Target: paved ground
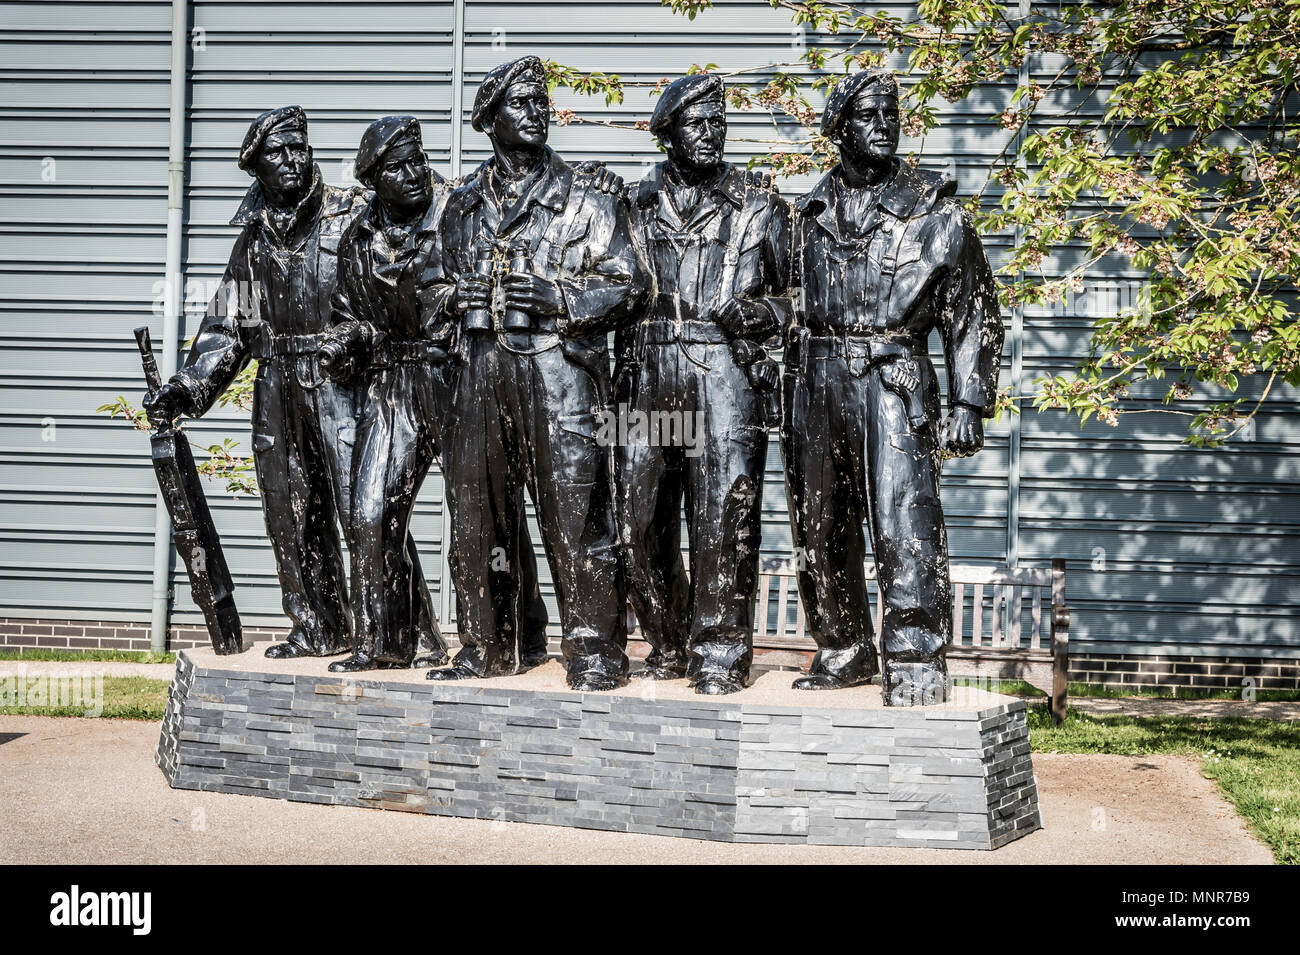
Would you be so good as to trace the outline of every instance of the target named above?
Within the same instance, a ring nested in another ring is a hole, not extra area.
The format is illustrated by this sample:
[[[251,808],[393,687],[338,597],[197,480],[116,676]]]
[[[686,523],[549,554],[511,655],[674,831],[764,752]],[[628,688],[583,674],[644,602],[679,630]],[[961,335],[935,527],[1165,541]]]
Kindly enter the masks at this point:
[[[326,807],[246,796],[171,790],[152,761],[158,724],[134,721],[0,716],[0,863],[195,863],[528,862],[550,864],[585,862],[699,863],[785,862],[820,863],[1272,863],[1271,852],[1252,836],[1192,760],[1174,757],[1034,755],[1046,828],[994,852],[732,845],[541,826],[442,818],[346,807]]]

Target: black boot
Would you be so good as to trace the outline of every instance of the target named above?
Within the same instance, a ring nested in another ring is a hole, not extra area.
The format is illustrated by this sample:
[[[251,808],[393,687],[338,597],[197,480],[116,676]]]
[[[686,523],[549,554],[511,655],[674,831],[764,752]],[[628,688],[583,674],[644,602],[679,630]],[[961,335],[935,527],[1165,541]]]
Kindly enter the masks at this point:
[[[421,669],[433,667],[441,667],[446,665],[448,661],[448,654],[444,651],[432,652],[415,657],[411,664],[411,668],[416,669]]]
[[[675,666],[667,664],[646,665],[646,666],[631,673],[629,678],[639,680],[676,680],[686,678],[686,665]]]
[[[370,670],[399,668],[400,664],[390,662],[378,661],[366,654],[358,652],[341,660],[335,661],[329,664],[328,671],[337,673],[356,672]]]
[[[727,695],[738,692],[745,688],[746,681],[734,674],[722,673],[710,673],[702,676],[692,684],[696,693],[704,695]]]
[[[867,684],[878,671],[878,665],[875,648],[869,639],[862,639],[846,647],[835,650],[824,648],[818,650],[807,674],[793,680],[792,687],[799,690],[819,690],[840,689]]]
[[[549,647],[544,633],[540,638],[534,637],[526,637],[521,643],[519,654],[518,672],[522,673],[545,664],[549,659]]]
[[[567,682],[569,688],[579,691],[603,692],[616,689],[627,684],[627,677],[616,677],[596,671],[584,671],[576,673],[568,673]]]
[[[426,675],[426,679],[442,682],[484,678],[485,674],[479,673],[467,666],[453,663],[450,667],[431,669]]]
[[[296,643],[287,641],[273,644],[265,650],[265,657],[272,659],[287,659],[316,656],[324,654],[315,654],[308,649]]]
[[[630,678],[640,680],[676,680],[686,678],[688,674],[688,664],[684,651],[678,650],[665,652],[655,648],[645,659],[643,667],[631,673]]]

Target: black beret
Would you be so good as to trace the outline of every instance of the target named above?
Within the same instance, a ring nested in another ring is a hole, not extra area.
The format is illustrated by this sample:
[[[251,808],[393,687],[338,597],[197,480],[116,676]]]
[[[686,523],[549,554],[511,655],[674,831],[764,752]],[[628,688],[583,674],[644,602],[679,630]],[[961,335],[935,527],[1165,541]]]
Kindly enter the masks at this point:
[[[301,107],[295,105],[276,108],[260,114],[249,127],[240,150],[238,161],[239,168],[248,172],[261,149],[266,138],[271,132],[289,129],[297,129],[307,133],[307,116]]]
[[[476,95],[470,122],[474,130],[481,132],[488,123],[499,101],[511,84],[520,80],[529,80],[545,85],[546,81],[545,69],[540,58],[534,55],[528,55],[498,66],[486,75]]]
[[[678,79],[669,84],[660,97],[650,120],[649,129],[655,136],[661,136],[678,112],[684,107],[705,97],[715,97],[725,104],[725,88],[721,77],[715,74],[693,74]]]
[[[404,139],[412,137],[422,145],[421,136],[421,129],[418,119],[412,115],[394,115],[380,118],[368,126],[362,137],[355,160],[354,172],[357,179],[365,183],[369,183],[369,175],[383,155],[394,145]]]
[[[821,127],[821,135],[829,137],[834,134],[848,106],[859,92],[872,85],[879,85],[882,92],[897,97],[899,92],[896,78],[891,71],[879,69],[867,69],[849,75],[839,80],[832,90],[824,110]]]

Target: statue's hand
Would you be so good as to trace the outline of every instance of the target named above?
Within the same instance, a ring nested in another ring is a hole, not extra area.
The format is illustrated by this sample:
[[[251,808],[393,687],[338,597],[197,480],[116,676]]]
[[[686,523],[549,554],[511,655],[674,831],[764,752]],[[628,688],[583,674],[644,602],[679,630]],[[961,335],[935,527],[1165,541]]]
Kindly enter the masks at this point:
[[[744,173],[746,185],[755,188],[766,191],[772,189],[772,178],[769,174],[757,169],[746,169]]]
[[[586,161],[576,165],[576,169],[590,177],[596,189],[603,193],[616,195],[622,192],[624,185],[624,181],[622,177],[608,169],[604,163],[593,161]]]
[[[755,389],[762,392],[770,392],[776,389],[779,379],[780,372],[776,362],[768,358],[764,358],[752,364],[748,369],[750,380]]]
[[[490,307],[491,288],[490,283],[481,276],[475,273],[464,273],[458,276],[454,301],[456,310],[462,313],[475,309],[485,309]]]
[[[538,317],[558,315],[564,311],[564,300],[558,284],[552,281],[530,273],[511,272],[504,277],[502,284],[505,294],[505,307],[520,309]]]
[[[952,455],[960,457],[970,456],[981,450],[984,444],[984,435],[982,419],[979,411],[966,405],[955,405],[944,420],[941,429],[941,441],[944,450]]]
[[[173,379],[163,384],[157,391],[147,394],[143,402],[143,406],[150,421],[156,428],[170,426],[180,414],[182,408],[186,403],[188,396],[184,388]]]
[[[732,338],[740,338],[761,330],[771,322],[771,313],[763,304],[745,299],[733,297],[718,312],[715,319]]]

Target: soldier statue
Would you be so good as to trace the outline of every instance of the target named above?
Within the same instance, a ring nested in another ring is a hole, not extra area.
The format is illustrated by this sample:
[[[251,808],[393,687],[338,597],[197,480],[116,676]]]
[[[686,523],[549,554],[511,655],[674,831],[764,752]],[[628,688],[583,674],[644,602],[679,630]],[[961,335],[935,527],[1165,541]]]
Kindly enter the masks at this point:
[[[448,191],[443,178],[429,168],[415,116],[384,116],[365,130],[354,166],[357,179],[374,191],[372,199],[344,234],[338,248],[338,280],[334,299],[333,332],[322,344],[319,357],[322,371],[329,380],[357,380],[360,399],[353,469],[354,498],[351,543],[354,654],[329,666],[334,673],[413,665],[420,608],[431,599],[408,528],[415,499],[434,456],[439,421],[434,399],[434,379],[444,373],[445,350],[424,335],[415,294],[415,281],[436,235],[435,227]]]
[[[253,120],[239,152],[238,166],[255,179],[231,223],[241,227],[218,292],[209,306],[183,369],[144,402],[154,421],[205,414],[251,359],[259,362],[253,395],[252,440],[256,474],[283,596],[283,607],[292,624],[287,641],[270,646],[265,654],[273,658],[334,655],[349,650],[352,638],[340,534],[350,534],[352,502],[351,469],[358,400],[356,385],[323,380],[316,355],[330,326],[339,241],[366,201],[362,188],[340,189],[326,184],[313,160],[305,112],[292,105],[265,112]],[[446,658],[426,590],[416,626],[431,663]],[[408,537],[405,545],[413,556],[416,544]]]
[[[896,158],[900,121],[897,82],[889,72],[867,69],[840,80],[829,97],[821,130],[839,149],[839,164],[796,204],[794,228],[795,325],[786,334],[783,442],[788,491],[807,626],[819,648],[808,673],[794,681],[797,689],[825,689],[862,685],[878,672],[864,571],[863,520],[868,523],[880,594],[884,697],[887,705],[915,705],[948,699],[950,686],[944,655],[951,640],[951,600],[947,545],[939,494],[941,454],[971,455],[984,445],[982,419],[993,414],[1004,331],[991,269],[970,218],[953,199],[954,184],[916,170]],[[946,359],[949,411],[941,424],[938,380],[927,350],[928,335],[938,328]]]
[[[457,591],[461,648],[450,668],[429,671],[429,679],[451,680],[511,673],[511,626],[520,583],[510,552],[517,537],[525,485],[536,508],[560,608],[563,654],[571,688],[609,690],[626,682],[626,596],[616,531],[611,448],[597,441],[596,426],[611,401],[607,332],[631,322],[643,305],[649,280],[631,240],[626,203],[602,191],[548,148],[549,99],[541,60],[528,55],[489,71],[474,100],[472,126],[490,138],[494,156],[450,196],[443,216],[438,254],[430,264],[424,296],[429,323],[444,314],[455,315],[461,369],[453,403],[456,426],[442,448],[452,515],[452,575]]]
[[[417,493],[443,436],[454,424],[450,409],[455,370],[449,360],[452,327],[445,317],[434,329],[424,327],[416,289],[430,257],[451,184],[429,167],[418,120],[412,115],[379,118],[365,131],[356,157],[355,174],[375,196],[345,233],[339,245],[339,275],[334,307],[335,329],[320,351],[322,367],[330,378],[344,380],[359,374],[362,395],[353,472],[355,496],[351,557],[355,636],[354,655],[329,666],[337,672],[412,665],[416,649],[414,625],[428,590],[414,548],[403,547]],[[515,551],[521,585],[520,662],[525,669],[545,661],[547,612],[538,586],[536,560],[524,521]],[[622,182],[602,167],[593,171],[605,189],[616,189]]]
[[[752,658],[752,631],[760,552],[762,492],[768,444],[769,402],[774,406],[780,373],[762,345],[790,323],[789,271],[790,209],[772,190],[747,184],[745,173],[723,159],[727,126],[724,84],[717,75],[699,74],[678,79],[665,88],[649,126],[669,157],[631,191],[633,232],[655,278],[655,294],[630,343],[628,407],[618,411],[641,424],[641,439],[618,445],[620,505],[631,599],[652,650],[637,677],[656,679],[688,678],[699,694],[731,694],[745,687]],[[684,495],[690,558],[689,581],[680,552],[681,509]]]

